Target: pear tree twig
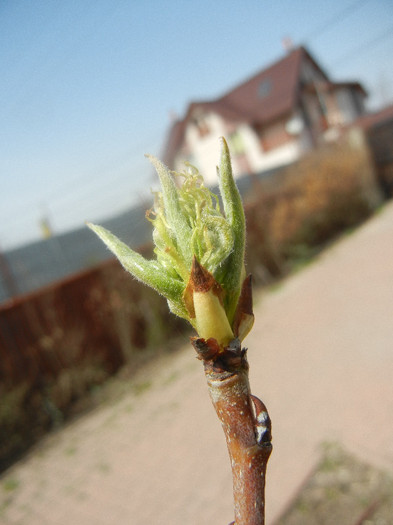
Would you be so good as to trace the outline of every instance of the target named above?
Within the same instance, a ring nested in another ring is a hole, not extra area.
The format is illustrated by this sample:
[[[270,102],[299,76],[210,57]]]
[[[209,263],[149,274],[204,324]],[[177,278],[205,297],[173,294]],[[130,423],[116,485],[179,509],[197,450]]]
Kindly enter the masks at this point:
[[[238,338],[233,339],[222,352],[214,338],[209,339],[193,338],[192,343],[199,357],[203,362],[210,396],[225,435],[232,469],[235,521],[235,525],[265,525],[265,484],[267,463],[272,450],[271,439],[271,422],[266,408],[262,401],[255,396],[251,395],[248,374],[249,367],[246,356],[247,350],[242,348]],[[251,288],[246,279],[239,302],[240,307],[250,306],[250,297],[243,297],[249,295]],[[247,314],[239,308],[236,316],[250,315],[249,308]]]
[[[149,261],[130,248],[102,226],[87,224],[117,257],[125,269],[135,277],[165,297],[172,312],[188,321],[194,328],[199,336],[192,338],[192,344],[203,363],[210,397],[224,431],[232,467],[235,519],[235,525],[265,525],[265,488],[266,466],[272,450],[270,419],[264,404],[250,392],[246,351],[241,344],[251,329],[254,321],[252,305],[251,276],[246,277],[244,261],[245,253],[245,218],[240,196],[233,177],[229,151],[226,141],[222,138],[222,152],[218,170],[219,184],[223,207],[221,211],[218,197],[204,186],[203,179],[196,169],[189,164],[187,173],[174,173],[154,157],[148,156],[155,167],[161,183],[162,192],[156,194],[154,209],[146,214],[152,224],[156,258]],[[183,186],[176,185],[173,176],[184,177]]]

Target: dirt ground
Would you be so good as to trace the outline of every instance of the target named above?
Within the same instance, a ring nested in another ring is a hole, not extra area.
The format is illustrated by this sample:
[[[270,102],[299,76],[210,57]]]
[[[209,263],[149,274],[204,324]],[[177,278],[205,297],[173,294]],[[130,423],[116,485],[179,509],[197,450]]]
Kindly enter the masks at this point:
[[[379,480],[393,474],[393,202],[362,227],[335,244],[310,265],[272,289],[258,294],[255,301],[256,326],[245,342],[248,350],[252,391],[268,405],[273,425],[273,453],[268,465],[267,486],[267,524],[371,524],[383,525],[385,521],[372,521],[371,513],[361,521],[356,513],[365,511],[376,501],[384,500],[387,485],[379,486]],[[210,403],[200,362],[196,360],[191,347],[185,341],[184,347],[170,355],[158,359],[139,372],[132,382],[114,380],[108,385],[105,400],[99,407],[50,436],[0,478],[0,523],[6,525],[69,525],[156,524],[179,525],[226,525],[233,519],[231,477],[223,433]],[[359,487],[362,479],[378,481],[364,489],[369,494],[349,517],[330,520],[307,511],[315,497],[322,506],[333,494],[336,499],[335,508],[339,508],[339,499]],[[326,457],[326,443],[339,443],[342,453]],[[304,512],[300,520],[296,521],[296,512]]]
[[[274,525],[302,525],[306,524],[341,525],[391,525],[393,520],[393,476],[384,471],[362,462],[353,456],[348,454],[335,444],[326,445],[322,459],[310,476],[303,485],[295,499],[282,514]]]

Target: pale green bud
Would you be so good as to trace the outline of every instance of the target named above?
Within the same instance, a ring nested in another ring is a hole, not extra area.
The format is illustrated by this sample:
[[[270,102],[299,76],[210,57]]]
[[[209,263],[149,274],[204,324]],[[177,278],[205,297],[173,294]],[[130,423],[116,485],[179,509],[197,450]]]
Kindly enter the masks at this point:
[[[236,309],[245,275],[244,268],[245,234],[245,218],[240,196],[233,178],[229,152],[226,142],[223,138],[220,165],[218,169],[220,191],[223,205],[222,211],[217,197],[204,185],[203,178],[193,166],[187,165],[186,171],[182,173],[171,172],[165,165],[152,156],[147,156],[157,171],[161,185],[161,191],[155,195],[154,207],[146,214],[153,226],[153,237],[156,260],[147,260],[127,246],[104,228],[90,224],[89,226],[118,258],[124,268],[137,278],[167,298],[169,307],[173,313],[188,320],[198,330],[200,337],[216,337],[220,344],[227,344],[233,335],[232,325],[236,323],[235,317]],[[210,275],[221,290],[219,300],[217,295],[208,301],[189,285],[194,260]],[[176,179],[184,179],[180,185]]]

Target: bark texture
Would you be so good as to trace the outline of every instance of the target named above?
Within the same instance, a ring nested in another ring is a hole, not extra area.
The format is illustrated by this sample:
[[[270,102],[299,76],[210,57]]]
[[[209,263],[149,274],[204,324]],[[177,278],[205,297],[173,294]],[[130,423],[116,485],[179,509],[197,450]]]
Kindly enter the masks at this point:
[[[269,416],[265,406],[259,399],[251,395],[248,377],[248,363],[246,357],[246,350],[241,348],[240,341],[236,338],[222,352],[214,339],[205,340],[195,338],[192,343],[199,357],[203,361],[210,396],[214,407],[222,425],[225,435],[232,468],[234,501],[235,525],[265,525],[265,480],[267,463],[272,450],[271,439],[271,425]]]

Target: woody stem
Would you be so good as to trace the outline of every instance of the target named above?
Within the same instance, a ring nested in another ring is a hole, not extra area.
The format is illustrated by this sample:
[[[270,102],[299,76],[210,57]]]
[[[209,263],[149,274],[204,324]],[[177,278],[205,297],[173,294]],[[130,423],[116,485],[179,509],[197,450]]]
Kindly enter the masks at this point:
[[[234,504],[235,525],[265,525],[265,480],[267,463],[272,451],[270,421],[266,408],[260,400],[251,395],[248,377],[248,365],[244,350],[231,346],[214,358],[204,359],[198,349],[194,342],[195,348],[204,361],[205,373],[211,399],[224,431],[232,468]]]

